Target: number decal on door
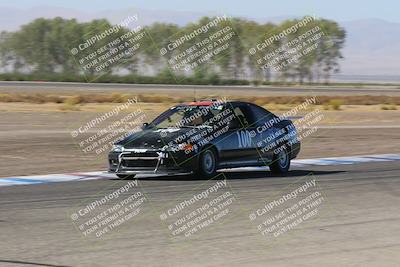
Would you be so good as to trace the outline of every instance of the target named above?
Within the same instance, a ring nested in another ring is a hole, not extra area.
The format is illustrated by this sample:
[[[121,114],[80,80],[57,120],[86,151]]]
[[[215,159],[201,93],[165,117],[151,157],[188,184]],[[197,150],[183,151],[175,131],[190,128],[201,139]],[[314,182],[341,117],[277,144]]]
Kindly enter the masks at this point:
[[[249,131],[245,130],[246,131],[240,131],[236,132],[238,138],[239,148],[246,148],[251,147],[251,143],[252,143],[251,137]]]

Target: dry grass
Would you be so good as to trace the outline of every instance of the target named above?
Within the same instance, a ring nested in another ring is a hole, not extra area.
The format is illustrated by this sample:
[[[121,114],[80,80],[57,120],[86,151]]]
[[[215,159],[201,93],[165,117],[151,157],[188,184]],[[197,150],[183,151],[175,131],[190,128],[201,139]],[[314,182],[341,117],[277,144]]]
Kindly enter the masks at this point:
[[[395,105],[381,105],[381,110],[397,110],[397,106]]]
[[[56,95],[46,94],[47,95],[41,94],[31,94],[11,93],[2,93],[4,94],[0,94],[0,102],[16,102],[33,103],[37,104],[48,103],[61,103],[65,100],[61,97]]]
[[[6,93],[0,94],[0,102],[16,102],[40,104],[47,103],[62,103],[74,106],[74,105],[92,103],[123,103],[132,98],[137,98],[139,102],[146,103],[176,103],[192,101],[194,99],[190,96],[158,94],[151,93],[147,94],[123,94],[115,92],[107,94],[91,94],[59,95],[40,93]],[[380,105],[391,106],[400,105],[400,96],[373,96],[368,95],[364,96],[316,96],[317,105],[324,105],[334,110],[340,110],[341,105]],[[251,102],[262,106],[266,105],[295,104],[299,104],[305,101],[312,96],[268,96],[263,97],[255,96],[246,96],[230,95],[227,99],[234,99]],[[219,98],[214,96],[202,96],[198,98]]]
[[[65,99],[64,100],[63,102],[67,105],[72,106],[82,103],[83,103],[83,97],[79,95],[75,96],[69,97]]]
[[[61,111],[79,111],[81,110],[79,106],[72,105],[66,104],[60,106],[57,108]]]
[[[323,103],[325,104],[323,105],[325,110],[334,110],[338,111],[341,110],[341,106],[343,105],[343,100],[341,99],[330,99],[327,103]]]

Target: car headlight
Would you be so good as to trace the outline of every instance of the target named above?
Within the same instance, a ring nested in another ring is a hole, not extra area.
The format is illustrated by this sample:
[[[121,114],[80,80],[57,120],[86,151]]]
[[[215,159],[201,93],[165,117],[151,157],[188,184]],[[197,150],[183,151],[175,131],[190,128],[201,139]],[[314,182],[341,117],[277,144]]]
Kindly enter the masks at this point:
[[[194,147],[193,146],[192,144],[182,143],[183,144],[178,144],[172,148],[174,149],[172,150],[179,151],[192,151]]]
[[[124,151],[124,147],[121,145],[113,145],[112,151],[115,152],[123,152]]]

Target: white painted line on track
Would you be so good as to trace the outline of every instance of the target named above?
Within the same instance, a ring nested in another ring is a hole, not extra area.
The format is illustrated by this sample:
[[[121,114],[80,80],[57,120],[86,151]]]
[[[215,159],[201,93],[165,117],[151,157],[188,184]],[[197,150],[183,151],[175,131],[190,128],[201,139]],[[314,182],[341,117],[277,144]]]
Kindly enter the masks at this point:
[[[81,181],[89,180],[110,179],[116,178],[115,175],[100,171],[96,171],[94,172],[81,172],[65,174],[52,174],[28,176],[8,177],[0,178],[0,187],[5,186],[38,184],[58,182]],[[291,167],[321,166],[349,165],[353,164],[371,162],[377,162],[400,161],[400,154],[379,154],[375,155],[368,155],[344,157],[334,157],[310,159],[304,159],[292,160]],[[245,168],[224,169],[223,171],[231,172],[250,171],[264,171],[268,169],[267,167],[243,167]],[[161,176],[158,174],[152,175],[139,175],[139,177],[150,177]]]

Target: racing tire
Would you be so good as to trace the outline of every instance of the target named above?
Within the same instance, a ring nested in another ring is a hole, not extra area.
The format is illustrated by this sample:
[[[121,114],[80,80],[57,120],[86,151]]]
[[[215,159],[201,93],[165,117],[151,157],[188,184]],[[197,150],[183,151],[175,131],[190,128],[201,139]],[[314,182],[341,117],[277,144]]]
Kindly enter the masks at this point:
[[[209,179],[213,178],[216,174],[218,163],[218,161],[216,153],[214,149],[212,148],[208,148],[201,152],[199,160],[199,165],[198,170],[194,173],[195,177],[200,178],[204,178]]]
[[[271,164],[269,165],[270,171],[274,174],[282,174],[287,173],[290,167],[290,163],[291,161],[290,156],[290,152],[286,149],[282,149],[278,154],[274,154],[273,160]]]
[[[126,180],[130,179],[133,179],[136,175],[137,174],[116,174],[116,176],[120,179],[128,179]]]

